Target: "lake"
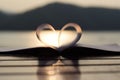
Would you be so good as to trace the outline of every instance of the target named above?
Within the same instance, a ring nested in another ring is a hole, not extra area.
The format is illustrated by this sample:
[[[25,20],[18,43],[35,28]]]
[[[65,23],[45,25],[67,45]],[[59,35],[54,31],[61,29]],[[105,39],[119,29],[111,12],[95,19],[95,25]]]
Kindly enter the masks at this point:
[[[33,60],[26,58],[9,57],[5,57],[1,56],[0,59],[0,80],[41,80],[119,80],[120,78],[120,58],[118,57],[109,57],[101,59],[87,59],[79,60],[78,62],[80,66],[57,66],[57,64],[53,65],[55,66],[40,67],[36,66],[38,65],[38,60],[33,59]],[[44,45],[40,43],[36,36],[34,31],[0,31],[0,50],[18,49],[25,48],[41,46],[45,46]],[[96,46],[101,45],[118,44],[119,46],[120,42],[120,32],[118,31],[104,31],[106,32],[101,31],[97,32],[89,31],[85,31],[77,44],[79,45],[83,44],[90,45],[94,45]],[[72,61],[68,60],[66,63],[72,64]],[[44,62],[45,61],[41,62],[44,63]],[[38,73],[40,74],[37,74]],[[45,75],[46,74],[48,75]]]
[[[36,36],[35,32],[33,31],[0,31],[0,48],[15,48],[15,49],[19,48],[17,49],[22,48],[26,48],[40,46],[44,46],[44,45],[40,43]],[[99,32],[95,31],[84,31],[82,34],[82,36],[80,40],[79,40],[77,44],[81,44],[96,45],[101,45],[114,44],[118,44],[119,46],[120,42],[120,31],[97,31]]]

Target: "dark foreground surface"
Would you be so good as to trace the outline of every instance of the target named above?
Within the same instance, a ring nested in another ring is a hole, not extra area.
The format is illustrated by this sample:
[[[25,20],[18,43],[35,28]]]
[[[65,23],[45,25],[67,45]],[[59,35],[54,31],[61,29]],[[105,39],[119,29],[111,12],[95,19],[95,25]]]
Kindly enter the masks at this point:
[[[30,48],[15,50],[5,51],[1,51],[0,54],[2,56],[7,56],[22,57],[32,57],[36,58],[40,60],[41,59],[57,59],[61,56],[67,59],[74,60],[78,60],[83,58],[90,57],[90,58],[93,57],[105,57],[109,56],[107,57],[112,56],[120,56],[120,51],[113,51],[98,49],[88,47],[78,46],[75,46],[68,48],[61,51],[58,51],[54,49],[47,47],[40,47]]]
[[[120,52],[118,51],[110,51],[92,48],[87,47],[83,47],[79,46],[80,47],[72,47],[59,52],[53,49],[49,48],[40,47],[24,49],[9,51],[0,52],[0,79],[3,80],[9,80],[7,79],[16,80],[107,80],[119,80],[120,76]]]

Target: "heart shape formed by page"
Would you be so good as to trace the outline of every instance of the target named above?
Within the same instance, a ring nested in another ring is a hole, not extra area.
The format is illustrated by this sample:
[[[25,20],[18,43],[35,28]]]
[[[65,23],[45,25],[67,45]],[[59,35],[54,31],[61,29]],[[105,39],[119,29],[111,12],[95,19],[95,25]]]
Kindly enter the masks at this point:
[[[81,28],[78,24],[74,23],[69,23],[64,26],[63,27],[61,30],[56,30],[49,24],[43,24],[38,27],[36,31],[36,35],[40,42],[41,42],[47,46],[45,47],[50,47],[58,50],[62,50],[71,46],[75,45],[78,40],[80,39],[82,32]]]

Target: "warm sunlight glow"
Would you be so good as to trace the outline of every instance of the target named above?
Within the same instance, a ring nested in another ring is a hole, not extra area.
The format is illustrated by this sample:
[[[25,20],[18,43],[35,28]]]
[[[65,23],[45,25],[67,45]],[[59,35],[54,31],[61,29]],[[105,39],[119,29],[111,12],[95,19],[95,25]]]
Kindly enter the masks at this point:
[[[47,46],[45,47],[50,47],[58,50],[62,50],[71,46],[75,45],[78,40],[80,39],[82,32],[81,28],[78,24],[74,23],[68,23],[62,27],[61,30],[55,30],[53,26],[49,24],[42,24],[39,26],[38,27],[36,30],[36,36],[40,42],[41,42]]]
[[[47,46],[53,47],[57,47],[57,48],[61,46],[66,45],[74,41],[74,40],[76,36],[76,32],[74,31],[67,30],[62,32],[60,36],[59,35],[60,30],[59,32],[58,30],[54,32],[55,31],[50,31],[46,30],[48,31],[42,31],[40,35],[41,37],[41,41]],[[59,37],[59,41],[58,39]]]
[[[54,32],[50,31],[42,31],[40,35],[41,37],[41,39],[45,45],[53,46],[58,47],[58,35],[59,31]]]

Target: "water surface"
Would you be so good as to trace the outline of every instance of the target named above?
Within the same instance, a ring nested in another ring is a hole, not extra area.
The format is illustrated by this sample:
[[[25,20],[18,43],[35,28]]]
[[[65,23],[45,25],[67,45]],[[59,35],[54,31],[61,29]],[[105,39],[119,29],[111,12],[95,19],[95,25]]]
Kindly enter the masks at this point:
[[[120,59],[106,59],[88,60],[79,60],[78,63],[79,64],[83,66],[66,66],[62,67],[58,66],[39,67],[37,65],[41,63],[37,61],[39,60],[30,60],[26,59],[27,58],[9,57],[5,57],[1,56],[0,58],[0,80],[10,80],[8,79],[15,80],[107,80],[119,80],[120,78]],[[41,46],[45,46],[44,45],[40,43],[36,36],[34,31],[24,31],[26,32],[20,31],[16,32],[0,31],[0,50],[18,49],[25,48]],[[104,32],[86,32],[88,31],[84,32],[80,40],[77,44],[79,45],[83,44],[96,45],[117,44],[119,45],[120,43],[120,36],[119,38],[120,32],[118,31],[119,32],[114,31]],[[27,67],[19,67],[22,65],[35,65],[37,66]],[[40,73],[48,73],[48,75],[38,74],[37,75],[38,71]],[[10,61],[14,59],[21,59],[21,60],[15,61]],[[67,65],[68,63],[72,64],[72,62],[71,61],[67,61]],[[9,60],[7,61],[1,61],[2,60]],[[65,74],[65,72],[69,73],[70,74]],[[61,74],[61,72],[64,72],[64,74]],[[25,59],[27,60],[22,60],[22,59]],[[18,67],[15,66],[17,65]],[[12,67],[9,66],[14,66]],[[74,71],[74,75],[73,73]],[[2,67],[3,66],[5,67]]]

